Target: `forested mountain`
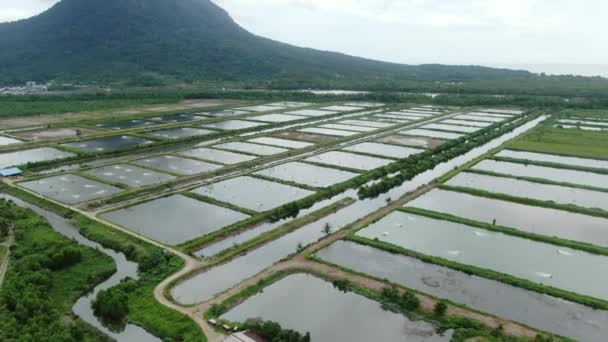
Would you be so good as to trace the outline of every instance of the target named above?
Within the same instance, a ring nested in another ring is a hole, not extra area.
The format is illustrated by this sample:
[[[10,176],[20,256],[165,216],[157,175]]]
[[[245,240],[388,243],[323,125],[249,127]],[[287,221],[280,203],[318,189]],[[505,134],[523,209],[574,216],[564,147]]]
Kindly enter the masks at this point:
[[[158,80],[192,81],[197,80],[275,80],[279,79],[326,80],[371,79],[446,81],[486,80],[532,76],[527,72],[468,66],[423,65],[415,66],[381,62],[336,53],[296,47],[253,35],[236,24],[226,11],[208,0],[63,0],[42,14],[25,20],[0,24],[0,84],[15,84],[30,80],[41,81],[55,80],[93,82],[99,83],[129,80],[136,83],[153,83]]]

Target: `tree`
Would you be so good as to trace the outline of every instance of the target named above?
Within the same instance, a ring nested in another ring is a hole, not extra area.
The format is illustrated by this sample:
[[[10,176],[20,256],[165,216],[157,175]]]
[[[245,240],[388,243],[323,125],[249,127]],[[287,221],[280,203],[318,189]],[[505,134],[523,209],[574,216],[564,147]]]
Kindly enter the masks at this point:
[[[437,316],[441,316],[445,315],[446,312],[448,307],[446,303],[444,301],[440,301],[438,302],[437,302],[434,308],[434,312]]]
[[[405,309],[409,311],[413,311],[419,308],[420,304],[420,301],[418,297],[413,293],[409,291],[405,291],[402,296],[402,305]]]
[[[94,314],[104,319],[116,323],[124,322],[129,312],[128,301],[128,295],[118,288],[109,288],[111,289],[99,291],[97,297],[93,303]]]
[[[327,235],[329,235],[331,232],[331,226],[329,222],[328,222],[324,224],[323,232]]]

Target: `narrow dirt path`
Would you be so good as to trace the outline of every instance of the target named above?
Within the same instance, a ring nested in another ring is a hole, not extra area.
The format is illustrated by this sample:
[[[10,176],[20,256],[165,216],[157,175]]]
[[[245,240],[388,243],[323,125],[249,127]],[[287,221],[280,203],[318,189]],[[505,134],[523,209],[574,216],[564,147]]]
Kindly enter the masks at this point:
[[[6,254],[5,255],[1,262],[0,267],[0,288],[2,287],[6,272],[7,272],[9,263],[10,251],[10,247],[13,245],[14,241],[14,233],[12,227],[9,227],[9,231],[7,239],[2,243],[0,245],[1,245],[7,248]]]

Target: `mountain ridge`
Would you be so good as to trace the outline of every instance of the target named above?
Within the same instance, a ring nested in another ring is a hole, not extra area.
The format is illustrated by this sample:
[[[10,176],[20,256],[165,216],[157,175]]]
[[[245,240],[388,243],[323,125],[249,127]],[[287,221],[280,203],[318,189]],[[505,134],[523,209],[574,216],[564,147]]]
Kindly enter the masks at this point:
[[[0,25],[0,83],[21,83],[28,80],[41,81],[57,80],[102,83],[128,79],[139,84],[161,80],[190,81],[202,80],[223,81],[241,81],[273,79],[338,80],[348,79],[454,81],[508,77],[526,77],[533,74],[527,72],[472,66],[452,66],[432,64],[418,66],[376,61],[339,53],[298,47],[254,35],[237,24],[225,10],[208,0],[62,0],[46,11],[34,17]]]

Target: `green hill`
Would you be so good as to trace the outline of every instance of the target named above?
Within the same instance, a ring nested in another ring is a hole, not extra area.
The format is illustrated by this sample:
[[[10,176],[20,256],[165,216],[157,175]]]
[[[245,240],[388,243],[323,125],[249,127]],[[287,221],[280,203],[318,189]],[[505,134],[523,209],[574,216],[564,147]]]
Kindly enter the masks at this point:
[[[40,81],[60,80],[102,83],[128,80],[140,84],[153,83],[159,80],[189,81],[198,80],[244,81],[274,79],[307,80],[376,80],[380,79],[401,80],[451,81],[524,77],[531,76],[529,72],[465,66],[423,65],[415,66],[381,62],[336,53],[296,47],[253,35],[236,24],[226,11],[207,0],[63,0],[42,14],[25,20],[0,24],[0,84],[18,84],[29,80]]]

